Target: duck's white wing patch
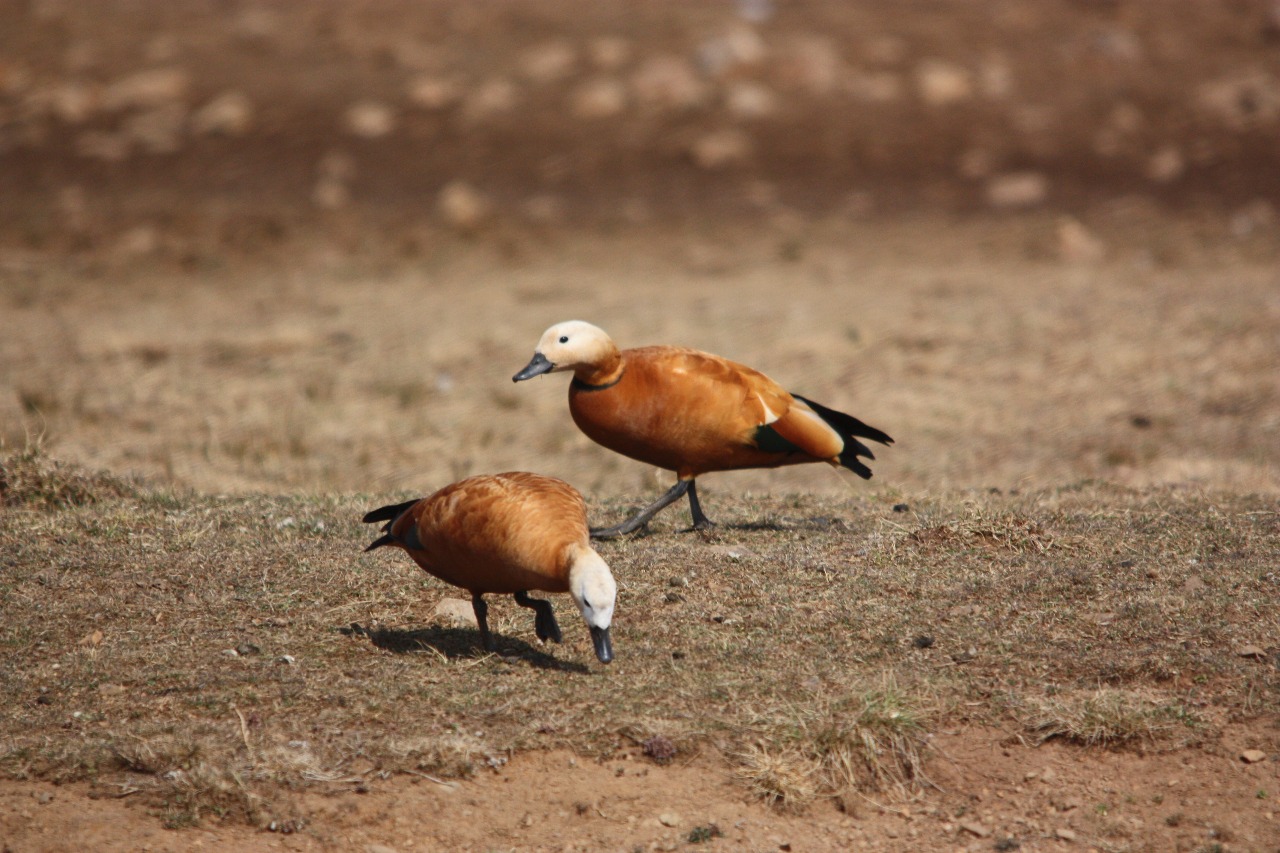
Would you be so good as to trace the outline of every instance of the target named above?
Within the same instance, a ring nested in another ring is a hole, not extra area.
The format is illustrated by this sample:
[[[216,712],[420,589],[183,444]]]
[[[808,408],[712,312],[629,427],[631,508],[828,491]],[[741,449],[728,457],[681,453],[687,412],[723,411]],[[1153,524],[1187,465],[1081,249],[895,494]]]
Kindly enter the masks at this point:
[[[763,425],[771,424],[779,419],[780,415],[772,411],[766,401],[758,393],[755,396],[763,411],[764,415]]]

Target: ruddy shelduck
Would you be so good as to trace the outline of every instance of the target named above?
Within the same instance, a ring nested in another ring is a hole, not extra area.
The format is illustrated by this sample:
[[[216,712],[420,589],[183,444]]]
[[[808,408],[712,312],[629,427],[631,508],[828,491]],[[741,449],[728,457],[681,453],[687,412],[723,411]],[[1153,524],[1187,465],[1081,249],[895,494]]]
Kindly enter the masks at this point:
[[[486,593],[512,594],[517,603],[534,610],[536,637],[561,643],[562,636],[549,600],[529,598],[528,591],[569,592],[588,626],[597,658],[607,664],[613,656],[609,631],[618,588],[607,564],[590,544],[584,499],[572,486],[555,478],[522,472],[471,477],[442,488],[431,496],[373,510],[362,519],[367,523],[385,521],[384,534],[367,547],[366,552],[385,546],[402,547],[422,569],[443,581],[469,591],[483,645],[491,652],[495,647],[487,622]]]
[[[647,523],[655,514],[687,493],[695,530],[712,526],[698,503],[695,480],[700,474],[716,471],[773,467],[822,461],[849,469],[866,480],[873,474],[862,460],[875,458],[859,437],[890,445],[891,437],[853,417],[788,392],[761,372],[724,358],[691,349],[669,346],[651,346],[620,351],[603,329],[576,319],[551,326],[543,335],[529,364],[512,377],[517,382],[550,372],[574,371],[569,391],[569,408],[576,425],[592,440],[623,455],[677,473],[676,485],[633,518],[612,527],[591,530],[592,537],[607,538],[632,532]]]

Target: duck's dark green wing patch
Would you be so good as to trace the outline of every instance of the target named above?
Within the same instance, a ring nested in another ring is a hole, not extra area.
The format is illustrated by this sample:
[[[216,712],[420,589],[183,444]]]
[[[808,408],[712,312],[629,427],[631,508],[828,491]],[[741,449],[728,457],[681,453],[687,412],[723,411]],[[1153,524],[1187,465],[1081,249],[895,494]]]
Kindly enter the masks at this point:
[[[768,424],[757,426],[754,436],[754,441],[757,448],[765,452],[789,454],[794,453],[803,453],[802,449],[782,436]]]

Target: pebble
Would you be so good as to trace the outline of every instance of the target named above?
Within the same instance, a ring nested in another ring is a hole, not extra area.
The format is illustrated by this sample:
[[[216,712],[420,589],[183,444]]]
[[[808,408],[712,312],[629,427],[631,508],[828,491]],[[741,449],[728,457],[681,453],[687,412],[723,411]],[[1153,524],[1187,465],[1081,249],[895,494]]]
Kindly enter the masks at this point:
[[[350,191],[344,182],[330,176],[322,176],[317,182],[312,192],[311,201],[316,207],[326,210],[337,210],[346,206],[350,201]]]
[[[1064,841],[1071,842],[1075,840],[1077,836],[1075,832],[1068,828],[1057,828],[1054,832],[1055,837]]]
[[[533,82],[544,85],[558,82],[570,76],[578,60],[578,53],[570,42],[557,40],[544,43],[531,48],[522,55],[520,64],[523,75]]]
[[[991,835],[991,830],[984,825],[980,823],[972,821],[961,821],[959,825],[961,829],[974,835],[981,838],[985,838]]]
[[[627,88],[619,81],[609,77],[585,82],[573,92],[570,101],[570,108],[574,116],[583,119],[601,119],[614,117],[625,111],[627,103]]]
[[[410,102],[416,106],[427,110],[438,111],[454,105],[462,99],[462,87],[453,79],[433,76],[419,76],[409,82],[406,93]]]
[[[100,101],[102,109],[109,111],[154,108],[183,99],[191,79],[185,70],[174,67],[167,67],[138,72],[118,79],[105,87]]]
[[[663,812],[658,817],[659,822],[663,825],[669,827],[676,827],[680,825],[682,821],[680,814],[672,812]]]
[[[725,97],[726,106],[731,113],[740,119],[755,119],[768,117],[777,111],[777,99],[772,90],[760,83],[746,81],[736,83],[730,86]]]
[[[1034,171],[1022,171],[1002,174],[992,177],[986,185],[985,193],[988,204],[999,209],[1023,209],[1040,205],[1046,201],[1049,191],[1049,180],[1044,174]]]
[[[1179,179],[1185,173],[1186,167],[1185,159],[1180,149],[1173,145],[1165,145],[1160,148],[1148,159],[1144,171],[1146,177],[1154,183],[1163,184],[1169,184]]]
[[[753,27],[737,26],[727,32],[704,41],[697,50],[698,64],[706,74],[713,76],[721,76],[740,67],[755,65],[762,61],[768,51],[763,39]]]
[[[445,597],[439,601],[432,612],[432,617],[437,620],[462,627],[473,627],[477,625],[474,609],[470,601],[458,598]]]
[[[1238,648],[1235,653],[1241,657],[1252,658],[1261,660],[1267,657],[1265,650],[1258,646],[1253,644],[1248,644]]]
[[[936,59],[926,59],[915,68],[917,90],[922,100],[928,105],[934,107],[946,106],[968,100],[974,94],[974,86],[971,72],[955,64]]]
[[[703,169],[713,171],[743,164],[749,159],[753,148],[751,138],[744,132],[737,129],[727,129],[703,135],[692,144],[690,151],[694,163]]]
[[[1105,244],[1089,229],[1073,217],[1062,217],[1057,223],[1057,235],[1059,256],[1065,261],[1075,263],[1095,262],[1101,260],[1106,254]]]
[[[198,135],[218,135],[234,137],[242,136],[249,132],[253,123],[254,110],[252,102],[244,93],[236,91],[228,91],[217,96],[193,113],[190,120],[191,131]]]
[[[1257,749],[1246,749],[1240,753],[1240,758],[1243,762],[1251,764],[1258,763],[1266,760],[1267,756],[1265,752]]]
[[[34,91],[25,99],[24,108],[33,114],[48,112],[66,124],[80,124],[91,118],[97,102],[96,95],[89,86],[79,81],[68,81]]]
[[[491,215],[491,205],[485,196],[469,184],[460,180],[449,183],[440,191],[437,201],[437,209],[446,222],[457,230],[464,232],[473,232],[479,229]]]
[[[689,61],[677,56],[657,56],[646,60],[632,75],[630,81],[631,90],[640,102],[668,110],[682,110],[694,108],[705,102],[710,92]]]
[[[603,36],[592,40],[588,46],[588,55],[593,65],[604,71],[616,71],[626,64],[630,60],[632,52],[629,42],[624,38],[613,36]]]
[[[397,123],[396,112],[388,105],[374,101],[363,101],[354,104],[347,109],[344,118],[345,127],[351,133],[364,139],[376,139],[385,137],[395,130]]]

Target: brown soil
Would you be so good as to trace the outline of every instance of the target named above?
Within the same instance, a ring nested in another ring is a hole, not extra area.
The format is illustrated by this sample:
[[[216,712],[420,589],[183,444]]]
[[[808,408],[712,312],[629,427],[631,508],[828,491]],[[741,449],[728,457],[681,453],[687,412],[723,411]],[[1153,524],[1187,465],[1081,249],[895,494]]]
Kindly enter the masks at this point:
[[[712,760],[658,767],[636,753],[597,763],[557,751],[521,755],[496,771],[462,783],[415,778],[369,783],[366,793],[350,793],[350,783],[297,798],[301,826],[277,826],[277,832],[228,825],[182,831],[165,831],[147,811],[122,799],[87,799],[83,786],[0,785],[0,831],[14,853],[76,849],[174,851],[204,849],[243,851],[266,849],[383,851],[388,850],[829,850],[940,851],[969,849],[1186,851],[1201,850],[1275,850],[1280,833],[1280,776],[1273,765],[1245,765],[1230,750],[1263,737],[1277,744],[1280,734],[1273,724],[1254,731],[1236,726],[1226,732],[1221,750],[1141,755],[1045,746],[1031,748],[1002,732],[978,729],[941,732],[935,737],[934,790],[912,802],[882,802],[870,797],[853,797],[819,806],[799,815],[776,810],[745,797],[730,768]]]
[[[653,473],[595,448],[570,427],[560,386],[509,387],[545,325],[574,315],[600,323],[626,345],[669,341],[729,354],[896,435],[875,469],[882,503],[941,490],[1062,486],[1093,478],[1137,486],[1173,482],[1236,493],[1280,493],[1279,230],[1280,13],[1273,2],[783,3],[763,22],[742,11],[769,3],[320,3],[299,5],[29,0],[0,6],[0,434],[10,448],[39,433],[53,456],[202,491],[417,492],[474,471],[527,468],[560,475],[599,498],[653,492]],[[914,801],[840,800],[795,815],[752,800],[723,757],[707,753],[661,768],[637,753],[599,762],[556,751],[517,753],[507,765],[455,784],[404,776],[297,792],[294,833],[224,823],[170,831],[126,789],[0,781],[0,850],[645,850],[1280,850],[1280,729],[1267,718],[1232,721],[1206,746],[1147,754],[1021,742],[1016,734],[962,726],[935,733],[930,788]],[[848,484],[814,469],[712,478],[705,499],[714,518],[715,490],[847,492]],[[240,111],[199,112],[225,94],[250,104]],[[1242,749],[1262,749],[1268,760],[1246,765]]]

